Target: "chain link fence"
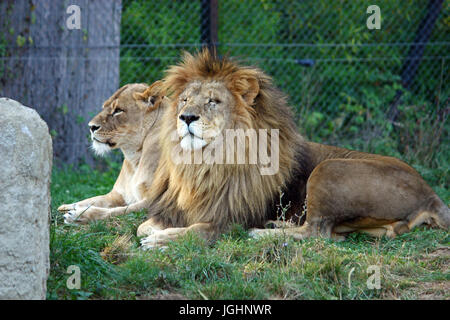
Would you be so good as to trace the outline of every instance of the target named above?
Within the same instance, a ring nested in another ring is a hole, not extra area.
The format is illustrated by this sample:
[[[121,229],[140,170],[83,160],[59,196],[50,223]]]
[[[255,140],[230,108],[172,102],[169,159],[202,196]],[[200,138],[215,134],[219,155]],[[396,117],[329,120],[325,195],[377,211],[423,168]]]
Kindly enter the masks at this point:
[[[449,159],[449,88],[450,2],[442,0],[379,0],[375,1],[355,0],[140,0],[76,0],[70,1],[38,0],[0,1],[0,13],[7,18],[0,21],[0,93],[35,107],[49,124],[54,135],[55,151],[66,162],[73,162],[88,153],[87,120],[99,110],[102,102],[120,85],[133,82],[152,82],[162,77],[166,68],[178,61],[183,50],[194,52],[204,45],[215,46],[220,54],[239,58],[244,63],[258,66],[274,78],[276,85],[288,95],[301,131],[307,138],[317,141],[374,152],[420,160],[427,165],[439,166],[442,157]],[[71,3],[81,7],[81,30],[73,32],[65,28],[66,10]],[[66,149],[82,146],[76,156],[68,155]],[[379,8],[379,22],[375,11],[367,9],[374,4]],[[72,135],[61,132],[74,126]],[[377,21],[380,29],[370,29]],[[51,85],[49,77],[57,79]]]
[[[311,139],[374,151],[383,152],[386,145],[395,144],[403,153],[407,147],[415,148],[417,143],[429,143],[427,139],[421,142],[415,136],[416,126],[425,125],[423,134],[433,136],[432,143],[448,143],[448,126],[444,126],[448,115],[449,37],[449,2],[417,0],[393,1],[388,0],[370,1],[309,0],[295,1],[260,0],[190,1],[124,1],[122,9],[120,83],[145,81],[150,82],[161,78],[166,67],[178,61],[181,50],[195,51],[203,45],[213,43],[220,53],[240,58],[245,63],[257,65],[273,77],[277,86],[289,95],[291,104],[295,109],[298,123],[303,133]],[[380,29],[369,29],[368,22],[374,12],[367,12],[368,7],[375,3],[380,8]],[[390,138],[402,131],[402,141]],[[424,153],[429,153],[431,149],[425,148]]]

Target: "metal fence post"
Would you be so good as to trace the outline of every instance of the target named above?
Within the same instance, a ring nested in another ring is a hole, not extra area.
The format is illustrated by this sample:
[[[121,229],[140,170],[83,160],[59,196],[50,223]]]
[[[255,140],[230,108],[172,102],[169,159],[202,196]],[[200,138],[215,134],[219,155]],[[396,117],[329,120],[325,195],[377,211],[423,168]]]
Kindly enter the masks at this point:
[[[212,49],[216,47],[218,40],[218,0],[201,0],[201,42],[203,46],[205,45]]]
[[[425,47],[431,35],[434,26],[442,8],[443,0],[430,0],[428,4],[426,16],[422,20],[416,33],[414,41],[411,45],[407,56],[406,56],[403,64],[401,78],[404,89],[408,90],[412,83],[419,67]],[[395,121],[398,113],[398,106],[401,102],[401,98],[404,90],[400,88],[396,93],[394,98],[387,113],[387,118],[391,121]]]

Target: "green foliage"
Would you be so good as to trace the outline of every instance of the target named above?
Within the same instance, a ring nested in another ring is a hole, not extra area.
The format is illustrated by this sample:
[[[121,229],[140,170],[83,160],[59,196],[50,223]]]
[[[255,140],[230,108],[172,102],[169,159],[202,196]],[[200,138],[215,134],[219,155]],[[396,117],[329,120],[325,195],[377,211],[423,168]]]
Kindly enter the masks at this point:
[[[381,0],[376,3],[381,9],[381,30],[368,30],[366,26],[366,8],[373,3],[367,0],[347,1],[309,0],[305,1],[285,0],[257,0],[251,1],[230,0],[219,1],[218,48],[220,54],[228,54],[250,64],[256,64],[274,78],[275,83],[289,96],[301,133],[311,140],[366,151],[401,157],[420,168],[444,169],[442,181],[450,180],[446,169],[449,163],[447,110],[446,101],[449,95],[449,88],[446,79],[449,73],[446,39],[450,25],[448,17],[450,6],[445,3],[436,23],[416,76],[410,90],[403,89],[401,82],[402,67],[418,28],[427,11],[427,1],[412,0],[398,1]],[[200,1],[137,1],[123,0],[121,39],[121,83],[136,82],[151,82],[161,78],[165,69],[177,61],[182,50],[186,49],[192,52],[200,46]],[[399,89],[404,91],[395,124],[388,120],[386,116]],[[316,61],[313,67],[302,67],[295,61],[308,58]]]
[[[145,213],[141,212],[81,226],[66,226],[56,208],[62,204],[109,192],[120,170],[120,164],[108,160],[107,171],[100,172],[83,165],[76,172],[73,168],[55,169],[52,182],[51,268],[48,283],[48,299],[120,298],[141,299],[177,294],[196,299],[265,299],[272,298],[295,299],[410,299],[430,296],[449,299],[448,292],[441,292],[437,283],[448,280],[448,255],[438,255],[439,250],[448,250],[449,241],[448,232],[421,228],[392,240],[384,238],[379,240],[360,234],[352,234],[345,242],[337,243],[330,240],[314,239],[298,242],[284,237],[253,240],[241,226],[236,226],[214,243],[208,243],[191,234],[170,244],[164,251],[156,250],[145,252],[139,249],[139,238],[135,237],[137,226],[145,220]],[[411,90],[404,92],[395,122],[387,121],[386,114],[398,91],[402,89],[400,74],[409,47],[400,44],[414,41],[416,29],[426,11],[427,1],[407,0],[401,2],[378,0],[382,16],[382,30],[367,30],[365,9],[371,1],[228,0],[219,2],[219,53],[239,57],[247,63],[257,64],[274,78],[275,83],[288,94],[301,132],[310,139],[350,148],[398,157],[413,165],[446,203],[450,202],[449,180],[450,136],[448,121],[448,69],[446,45],[426,46],[424,56],[435,57],[422,60]],[[177,1],[123,0],[121,39],[121,83],[154,81],[162,77],[164,68],[178,60],[182,48],[192,51],[200,45],[200,1]],[[443,12],[434,29],[430,41],[437,43],[445,42],[450,25],[448,4],[444,4]],[[80,290],[69,290],[66,286],[68,265],[78,265],[81,269],[82,285]],[[371,290],[366,287],[368,265],[381,265],[381,290]],[[314,66],[307,68],[297,64],[296,59],[315,59]],[[131,237],[124,248],[116,245],[119,237]],[[348,276],[352,270],[351,284]]]
[[[195,12],[200,12],[200,1],[195,1],[183,0],[179,1],[123,1],[121,32],[121,61],[120,68],[122,84],[133,82],[145,82],[150,83],[161,78],[164,70],[168,65],[176,62],[181,51],[179,46],[173,46],[178,43],[197,43],[200,38],[200,19],[190,18],[191,13],[195,18]],[[189,5],[190,10],[186,12],[181,9]],[[185,14],[185,19],[180,19],[180,14]]]
[[[442,292],[439,288],[439,282],[449,280],[448,270],[448,255],[438,253],[450,244],[448,233],[442,230],[416,229],[393,240],[384,238],[378,240],[363,234],[353,234],[344,242],[336,242],[326,239],[312,239],[296,242],[286,236],[261,238],[257,240],[249,238],[246,230],[237,225],[215,242],[209,243],[193,234],[188,234],[172,243],[164,250],[143,251],[139,247],[139,238],[135,236],[137,226],[145,220],[146,213],[140,212],[80,226],[65,225],[61,214],[57,213],[55,208],[61,204],[108,192],[113,185],[120,168],[116,163],[111,170],[101,173],[86,166],[76,171],[71,168],[55,169],[52,179],[52,211],[50,245],[50,276],[47,284],[49,299],[150,299],[176,294],[195,299],[391,299],[414,299],[425,295],[448,299],[448,292]],[[381,290],[367,289],[367,268],[371,265],[381,265]],[[67,289],[66,283],[69,276],[66,269],[71,265],[79,265],[81,273],[81,289]],[[117,240],[125,235],[128,242],[123,246],[117,246]],[[107,251],[121,256],[120,260],[107,255]],[[347,278],[353,268],[350,286]]]

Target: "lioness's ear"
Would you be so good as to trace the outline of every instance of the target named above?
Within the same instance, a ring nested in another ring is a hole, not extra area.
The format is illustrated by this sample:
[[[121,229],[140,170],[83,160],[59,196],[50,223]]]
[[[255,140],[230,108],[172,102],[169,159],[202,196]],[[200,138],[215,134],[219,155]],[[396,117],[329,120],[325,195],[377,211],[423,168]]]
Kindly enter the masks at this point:
[[[147,88],[144,92],[140,93],[135,93],[134,92],[133,97],[146,108],[150,111],[154,110],[158,107],[161,102],[163,97],[161,92],[162,80],[161,82],[160,80],[155,82]]]
[[[258,96],[260,88],[259,86],[259,82],[257,78],[251,76],[249,77],[239,77],[235,78],[233,85],[234,87],[243,98],[248,105],[253,105],[255,101],[254,101],[257,96]]]
[[[140,105],[145,108],[151,111],[157,108],[159,105],[161,101],[160,97],[155,95],[151,95],[148,89],[147,90],[141,93],[134,93],[133,96],[135,100],[137,100]]]

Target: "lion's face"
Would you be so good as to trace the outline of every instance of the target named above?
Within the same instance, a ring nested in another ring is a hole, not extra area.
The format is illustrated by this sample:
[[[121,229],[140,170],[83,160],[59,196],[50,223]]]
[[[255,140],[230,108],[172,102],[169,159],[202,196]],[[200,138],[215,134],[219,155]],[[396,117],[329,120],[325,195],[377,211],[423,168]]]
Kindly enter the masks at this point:
[[[231,121],[232,109],[235,103],[233,96],[221,81],[194,81],[188,85],[179,97],[177,108],[177,131],[181,140],[180,145],[184,150],[194,150],[202,148],[212,142],[227,129],[231,128]]]
[[[156,94],[152,94],[152,88],[145,84],[129,84],[122,87],[113,94],[109,99],[104,102],[102,111],[93,118],[89,123],[93,149],[97,154],[101,155],[113,149],[120,148],[122,149],[137,150],[142,144],[149,125],[156,119],[155,111],[162,98]]]

